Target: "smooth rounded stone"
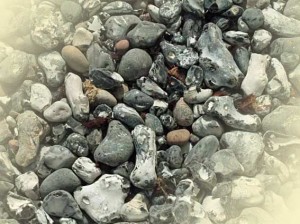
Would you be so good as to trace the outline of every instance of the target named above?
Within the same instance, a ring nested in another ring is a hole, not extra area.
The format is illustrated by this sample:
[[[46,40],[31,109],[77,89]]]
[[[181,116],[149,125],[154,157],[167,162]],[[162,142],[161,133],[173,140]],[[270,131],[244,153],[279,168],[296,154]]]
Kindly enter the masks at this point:
[[[38,177],[34,172],[30,171],[27,172],[22,174],[18,176],[15,180],[15,185],[18,191],[21,192],[27,197],[33,200],[38,200],[39,198],[39,181]]]
[[[77,133],[73,133],[69,135],[63,144],[63,146],[67,148],[76,155],[79,156],[86,156],[89,154],[89,150],[88,143],[85,137]]]
[[[217,137],[220,137],[224,132],[224,127],[222,123],[218,120],[214,118],[207,115],[203,115],[194,122],[192,126],[193,132],[195,134],[200,137],[208,136],[209,135],[213,135]]]
[[[224,33],[223,32],[223,37],[225,41],[232,45],[236,46],[240,46],[249,45],[250,43],[250,39],[248,33],[243,32],[239,31],[228,31]]]
[[[43,53],[38,56],[38,63],[41,67],[45,74],[47,83],[50,87],[59,87],[63,82],[65,77],[66,69],[66,63],[59,52],[55,51],[50,51],[52,52],[47,52]]]
[[[300,3],[296,0],[288,0],[284,8],[283,14],[288,17],[293,18],[299,20],[300,20],[300,12],[299,14],[300,7],[298,3]]]
[[[294,37],[292,38],[278,38],[273,41],[270,46],[270,55],[273,57],[279,57],[283,52],[287,52],[297,54],[299,57],[300,45],[300,37]]]
[[[184,11],[192,13],[200,17],[203,17],[205,12],[204,7],[204,0],[197,1],[195,0],[184,0],[182,3],[182,7]]]
[[[202,204],[204,210],[207,214],[210,219],[215,223],[224,223],[228,218],[226,212],[226,208],[223,207],[222,203],[220,198],[214,198],[211,196],[206,196],[203,201]]]
[[[87,157],[80,157],[73,163],[72,168],[72,169],[76,175],[89,184],[93,183],[95,179],[101,175],[101,171],[91,159]]]
[[[69,67],[77,72],[82,73],[84,73],[88,71],[89,67],[89,63],[86,58],[84,54],[77,48],[76,47],[71,45],[66,45],[68,46],[63,47],[61,53],[63,58],[66,62]]]
[[[157,223],[164,224],[173,223],[174,219],[172,212],[173,206],[172,204],[163,204],[159,205],[152,205],[149,210],[149,217],[150,223]]]
[[[163,35],[166,29],[165,25],[159,23],[155,23],[147,21],[141,21],[131,30],[127,33],[127,37],[129,41],[131,46],[134,48],[144,48],[153,47],[161,36]]]
[[[265,152],[263,156],[263,159],[264,167],[267,173],[271,175],[275,175],[279,177],[277,178],[283,183],[287,182],[290,176],[290,173],[288,167],[281,161],[275,157],[270,155],[269,154]]]
[[[104,26],[106,31],[106,37],[109,39],[115,40],[115,41],[120,39],[121,38],[125,37],[130,27],[132,27],[137,24],[141,21],[137,16],[133,15],[122,15],[118,16],[112,16],[106,21]]]
[[[128,40],[126,39],[122,39],[115,43],[114,48],[115,51],[119,53],[122,53],[123,54],[127,52],[130,46],[130,44]]]
[[[55,102],[45,110],[43,114],[45,119],[50,122],[66,122],[72,115],[72,111],[69,105],[66,103],[62,101],[57,101]]]
[[[134,108],[138,111],[143,111],[148,109],[152,106],[154,102],[153,98],[144,93],[139,90],[135,89],[132,89],[124,94],[123,101],[125,103],[130,106]]]
[[[111,89],[120,86],[124,81],[123,77],[118,73],[116,72],[112,72],[109,70],[105,68],[100,68],[96,69],[91,69],[89,72],[89,76],[94,85],[99,88],[106,89]]]
[[[173,115],[178,125],[185,127],[191,126],[193,122],[194,118],[193,117],[193,112],[189,106],[185,103],[183,98],[181,97],[177,103],[176,104],[173,111]]]
[[[0,65],[0,82],[5,85],[6,84],[16,86],[14,85],[18,85],[24,80],[27,73],[29,69],[28,70],[29,64],[29,60],[28,56],[25,52],[19,51],[13,51],[3,60],[1,60]]]
[[[97,42],[92,42],[94,43],[91,43],[86,52],[86,56],[88,61],[89,61],[90,67],[90,69],[103,68],[113,71],[115,70],[115,65],[112,58],[110,54],[106,52],[101,48]]]
[[[113,109],[114,118],[118,120],[119,120],[127,125],[131,128],[133,128],[137,125],[141,124],[145,124],[143,120],[135,109],[131,107],[129,107],[122,103],[118,103]]]
[[[141,89],[141,91],[154,98],[165,99],[167,98],[168,94],[160,87],[153,81],[150,78],[146,77],[141,77],[135,82],[137,82],[137,86]],[[155,105],[155,100],[153,105],[154,107]]]
[[[4,147],[1,147],[0,150],[0,181],[4,181],[8,182],[13,183],[15,178],[20,175],[21,175],[20,171],[13,165],[10,159],[9,155],[7,151]]]
[[[269,81],[266,88],[266,93],[275,98],[282,99],[280,100],[285,100],[289,98],[291,94],[291,85],[289,81],[285,70],[283,66],[279,60],[275,58],[272,58],[271,61],[270,65],[268,70],[269,70],[272,75],[272,77]]]
[[[203,162],[204,160],[211,157],[219,148],[219,142],[217,138],[215,136],[211,135],[202,138],[188,153],[184,161],[183,166],[185,167],[189,167],[194,163],[198,162],[199,163]]]
[[[256,96],[261,96],[266,87],[268,82],[268,76],[266,71],[270,63],[271,59],[269,55],[265,55],[253,53],[251,53],[251,55],[250,59],[247,73],[241,85],[241,88],[246,95],[250,95],[252,94]]]
[[[222,17],[223,16],[230,18],[235,18],[239,17],[243,14],[244,10],[243,7],[236,5],[232,5],[229,9],[222,13]]]
[[[204,5],[205,9],[212,13],[219,13],[226,10],[230,8],[233,4],[232,0],[204,0]]]
[[[124,55],[123,56],[119,65],[118,72],[124,79],[126,81],[133,81],[143,76],[147,76],[152,65],[152,60],[149,54],[145,51],[141,49],[135,48],[130,50]]]
[[[288,135],[295,136],[300,136],[299,121],[300,119],[299,108],[298,106],[282,105],[284,106],[280,106],[271,112],[270,114],[266,115],[262,121],[262,129],[265,131],[269,130],[272,131]]]
[[[244,76],[236,64],[231,54],[226,47],[222,39],[222,33],[218,26],[212,23],[204,24],[203,32],[197,42],[196,47],[200,53],[199,58],[199,62],[204,72],[204,80],[207,86],[211,88],[227,87],[231,88],[235,87],[239,85],[241,80]],[[220,59],[220,54],[222,56]]]
[[[82,17],[82,7],[77,3],[73,1],[63,1],[60,7],[61,12],[62,14],[65,19],[66,20],[73,23],[73,24],[77,24],[80,20]]]
[[[172,130],[176,128],[177,126],[177,124],[174,118],[169,114],[161,114],[159,118],[163,126],[168,130]]]
[[[276,35],[280,37],[298,37],[300,34],[300,30],[294,28],[300,26],[300,21],[293,18],[290,18],[271,8],[266,8],[262,10],[262,12],[264,16],[264,29],[265,29]]]
[[[151,189],[155,185],[157,178],[156,169],[155,171],[156,163],[156,154],[155,133],[151,129],[143,125],[137,125],[132,132],[133,140],[136,152],[136,161],[135,166],[133,170],[130,175],[130,179],[132,184],[137,187],[143,189]]]
[[[114,120],[109,123],[108,130],[106,136],[102,141],[97,148],[94,153],[94,159],[99,162],[115,167],[125,162],[129,159],[132,154],[134,149],[133,145],[133,141],[131,137],[130,133],[125,126],[123,126],[121,122]]]
[[[166,137],[167,139],[167,143],[170,145],[182,145],[186,144],[189,140],[190,136],[190,132],[186,129],[177,129],[179,130],[175,130],[168,132],[168,133]]]
[[[193,65],[188,69],[187,74],[185,80],[185,84],[188,86],[195,86],[200,87],[202,85],[204,77],[203,71],[201,67],[196,65]]]
[[[69,149],[63,146],[59,145],[52,145],[54,146],[50,146],[48,151],[47,151],[43,157],[44,163],[46,166],[52,169],[57,170],[61,168],[71,168],[72,165],[77,158]]]
[[[300,79],[300,65],[296,65],[298,66],[288,75],[289,79],[293,85],[294,88],[298,91],[300,91],[300,85],[299,87]]]
[[[133,13],[133,9],[131,5],[125,1],[114,1],[109,3],[103,7],[102,11],[107,13],[112,16],[114,15],[127,14],[131,14]]]
[[[41,113],[51,105],[52,101],[52,95],[49,89],[45,85],[38,83],[36,83],[31,86],[30,104],[31,108]]]
[[[188,89],[189,90],[184,91],[184,95],[183,98],[186,103],[191,104],[197,104],[205,102],[207,99],[213,95],[213,90],[209,89],[200,89],[196,87],[198,86],[193,86]]]
[[[130,187],[129,181],[122,177],[116,174],[112,175],[108,174],[104,174],[97,181],[90,185],[84,186],[80,188],[74,192],[74,197],[81,209],[85,211],[90,218],[94,221],[98,223],[110,223],[114,220],[120,218],[120,210],[124,204],[124,201],[129,191]]]
[[[166,41],[161,41],[160,44],[161,49],[166,61],[170,64],[175,64],[178,66],[183,68],[188,69],[193,65],[197,63],[199,59],[199,56],[197,52],[192,49],[194,48],[183,46],[185,45],[177,45],[170,43]]]
[[[86,49],[90,46],[92,41],[93,41],[93,34],[89,31],[86,29],[82,27],[79,27],[75,32],[73,37],[72,44],[74,46],[80,49]]]
[[[180,146],[174,145],[172,146],[166,150],[167,161],[169,165],[170,168],[173,169],[180,168],[182,164],[183,160],[183,157]]]
[[[18,115],[17,119],[18,139],[19,148],[15,158],[17,164],[22,167],[26,167],[32,163],[37,155],[39,150],[40,144],[46,135],[50,130],[48,125],[43,119],[39,117],[32,111],[26,111]]]
[[[250,29],[255,30],[261,27],[264,23],[264,15],[260,9],[254,8],[247,8],[242,15],[242,18],[246,23],[249,27]]]
[[[247,24],[246,24],[242,18],[243,17],[239,17],[237,21],[238,29],[239,31],[243,32],[250,33],[250,29]]]
[[[270,113],[272,109],[273,104],[272,101],[272,97],[268,95],[262,95],[258,97],[256,97],[255,101],[255,105],[256,105],[254,109],[255,113],[256,114],[262,117],[263,117]]]
[[[260,52],[265,49],[270,45],[272,39],[272,35],[269,31],[262,29],[258,30],[256,30],[253,35],[251,43],[252,49],[256,52]]]
[[[290,71],[294,70],[297,66],[300,60],[300,56],[298,54],[286,52],[283,52],[280,56],[280,61],[284,67],[286,71]]]
[[[182,2],[181,2],[177,0],[173,0],[171,1],[167,1],[162,4],[160,8],[159,6],[159,18],[161,22],[167,25],[172,24],[177,21],[177,20],[180,16],[180,14],[182,10]]]
[[[152,114],[148,113],[147,113],[145,117],[145,126],[146,126],[152,129],[156,134],[157,135],[163,135],[164,131],[162,124],[158,117]]]
[[[50,193],[56,190],[63,190],[72,193],[77,187],[81,186],[81,182],[79,178],[72,172],[72,170],[66,168],[62,168],[57,170],[52,173],[47,177],[43,181],[40,186],[40,194],[42,198],[43,198]]]
[[[203,107],[205,105],[201,104],[194,104],[193,107],[193,114],[194,118],[198,118],[203,115],[205,114]]]
[[[50,193],[43,199],[43,203],[42,204],[44,210],[50,215],[57,217],[63,217],[67,218],[71,217],[77,219],[82,219],[82,213],[78,205],[75,200],[70,193],[64,190],[55,190]]]
[[[65,78],[65,88],[66,96],[68,100],[70,107],[71,107],[74,118],[80,121],[85,120],[87,120],[89,112],[89,103],[88,98],[84,95],[82,87],[82,83],[81,78],[77,75],[73,73],[68,73],[68,74]]]
[[[260,168],[261,160],[264,150],[265,145],[264,144],[262,136],[260,134],[248,132],[238,131],[230,131],[232,132],[227,132],[223,134],[220,140],[221,147],[224,148],[230,149],[234,152],[236,157],[241,164],[244,168],[244,175],[253,176],[257,173]]]
[[[146,221],[149,215],[148,206],[149,202],[145,195],[138,193],[133,198],[133,199],[123,205],[120,211],[121,216],[124,221],[136,222],[145,221]]]

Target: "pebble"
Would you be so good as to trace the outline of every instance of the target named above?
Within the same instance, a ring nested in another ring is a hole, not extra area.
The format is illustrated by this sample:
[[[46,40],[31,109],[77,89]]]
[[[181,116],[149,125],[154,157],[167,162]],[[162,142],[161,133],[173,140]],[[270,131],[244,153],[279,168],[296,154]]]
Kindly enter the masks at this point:
[[[78,48],[82,50],[87,49],[91,44],[93,40],[93,34],[91,32],[84,28],[81,27],[77,29],[76,30],[73,37],[72,44],[73,46]]]
[[[230,224],[237,223],[243,221],[251,223],[254,219],[256,224],[257,223],[271,224],[277,221],[267,212],[265,210],[258,207],[249,207],[251,208],[246,208],[240,213],[239,217],[233,219],[227,222],[226,223],[226,224]]]
[[[39,198],[39,181],[38,177],[34,172],[30,171],[27,172],[22,174],[18,176],[15,180],[15,185],[18,191],[21,192],[27,197],[33,200],[38,200]]]
[[[114,220],[120,218],[120,210],[124,204],[124,201],[128,194],[130,187],[129,181],[122,177],[118,175],[114,174],[112,175],[108,174],[104,174],[97,181],[90,185],[83,186],[74,192],[74,197],[81,209],[85,211],[94,222],[101,223],[110,223]]]
[[[190,171],[192,175],[192,177],[195,183],[198,188],[203,188],[209,191],[210,191],[214,188],[217,183],[217,177],[215,173],[211,168],[204,164],[196,161],[194,162],[195,163],[189,164],[188,168]]]
[[[188,69],[187,74],[185,80],[185,84],[190,87],[190,86],[194,86],[199,87],[202,85],[204,77],[204,75],[203,71],[201,67],[196,65],[193,65]]]
[[[128,85],[126,84],[122,84],[121,86],[117,87],[113,90],[112,89],[112,93],[117,100],[120,101],[123,99],[125,93],[129,91]]]
[[[284,52],[280,55],[280,61],[284,67],[287,72],[292,71],[296,68],[300,60],[300,56],[294,53]]]
[[[165,25],[159,23],[155,23],[147,21],[141,21],[131,30],[127,33],[127,37],[129,41],[131,46],[134,48],[146,48],[153,47],[156,43],[161,36],[162,38],[162,36],[166,30],[166,29]]]
[[[41,113],[51,105],[52,101],[52,95],[49,89],[45,85],[38,83],[32,84],[31,89],[30,104],[32,108],[33,109]]]
[[[132,162],[130,162],[126,161],[126,162],[120,165],[113,170],[113,173],[116,174],[117,174],[128,179],[130,178],[130,174],[132,171],[134,167],[134,163]]]
[[[63,146],[59,145],[52,145],[43,157],[44,163],[47,167],[53,169],[53,170],[57,170],[63,168],[70,168],[77,158],[69,149]]]
[[[163,54],[159,53],[159,54],[153,62],[151,67],[149,71],[149,77],[155,82],[163,87],[165,87],[167,83],[168,71],[168,70],[164,63],[164,58]]]
[[[137,82],[137,86],[141,89],[141,91],[154,98],[162,99],[166,99],[168,95],[160,86],[149,78],[147,77],[141,77],[135,82]],[[155,100],[153,106],[154,108],[157,104],[155,104]],[[165,104],[163,103],[159,103],[159,104],[163,104],[162,106],[164,107]]]
[[[120,86],[124,81],[123,77],[118,73],[116,72],[112,72],[109,70],[104,68],[101,68],[97,69],[93,69],[89,71],[89,76],[93,84],[98,88],[107,89],[111,89]]]
[[[45,119],[50,122],[66,122],[72,115],[72,111],[68,104],[62,101],[57,101],[55,102],[45,110],[43,114]]]
[[[186,144],[189,140],[190,136],[190,132],[186,129],[177,129],[179,130],[175,130],[168,132],[168,133],[166,137],[167,139],[167,143],[170,145],[182,145]]]
[[[18,115],[17,120],[18,138],[19,148],[15,158],[18,165],[22,167],[26,167],[31,164],[35,160],[39,150],[40,145],[45,136],[49,132],[49,127],[47,123],[41,118],[37,116],[34,112],[30,111],[26,111]]]
[[[231,0],[216,1],[208,0],[209,1],[204,1],[204,5],[205,9],[212,13],[219,13],[228,9],[233,5],[231,4],[233,4]]]
[[[290,173],[288,168],[285,164],[275,157],[268,154],[269,153],[264,152],[263,159],[264,166],[266,170],[267,173],[271,175],[275,175],[278,176],[279,180],[283,183],[287,182],[290,176]]]
[[[180,1],[176,0],[171,0],[173,1],[167,1],[162,4],[159,8],[159,17],[160,21],[166,25],[172,24],[175,22],[176,22],[180,15],[182,8],[182,4]]]
[[[176,145],[172,145],[171,147],[166,150],[166,155],[168,164],[171,169],[181,168],[182,163],[183,161],[183,157],[182,152],[180,147]]]
[[[131,107],[129,107],[122,103],[119,103],[113,108],[113,112],[114,118],[121,121],[130,127],[130,128],[134,128],[135,126],[140,124],[144,124],[144,121],[135,109]]]
[[[64,190],[55,190],[50,193],[43,199],[43,203],[42,205],[44,210],[50,215],[57,217],[63,217],[68,218],[70,217],[81,220],[83,215],[78,205],[72,195],[68,192]]]
[[[60,9],[63,16],[66,20],[73,23],[73,24],[77,24],[80,20],[82,16],[82,7],[77,3],[73,1],[62,1],[61,6],[60,4]]]
[[[130,50],[124,55],[123,56],[119,65],[118,72],[124,79],[126,81],[133,81],[143,76],[149,75],[148,74],[152,64],[152,60],[149,54],[145,51],[141,49],[135,48],[134,48]]]
[[[205,12],[204,7],[204,1],[187,0],[184,0],[182,3],[182,7],[184,11],[192,13],[200,17],[200,18],[204,16]]]
[[[189,106],[189,105],[184,102],[183,98],[180,98],[178,102],[177,102],[173,111],[173,114],[174,118],[178,125],[185,127],[191,126],[193,122],[194,118],[193,117],[193,112]]]
[[[88,144],[90,150],[92,154],[94,153],[97,147],[101,142],[103,140],[102,137],[103,139],[103,134],[101,129],[97,130],[99,129],[95,129],[89,133],[86,137]]]
[[[260,52],[267,48],[270,44],[272,39],[272,34],[268,31],[263,29],[259,29],[254,32],[251,43],[252,49],[256,52]]]
[[[74,190],[81,185],[80,179],[72,172],[72,170],[66,168],[62,168],[57,170],[52,173],[47,177],[43,181],[40,186],[40,194],[42,198],[44,198],[50,193],[57,190],[62,190],[66,191],[72,194]]]
[[[207,115],[203,115],[194,122],[192,126],[193,132],[195,134],[200,137],[208,136],[209,135],[213,135],[217,137],[220,137],[224,132],[224,127],[222,123],[218,120],[212,117]]]
[[[264,15],[260,9],[254,8],[247,8],[242,15],[242,18],[249,27],[250,29],[255,30],[261,27],[264,23]]]
[[[50,51],[52,52],[47,52],[43,53],[38,56],[38,63],[43,71],[44,71],[46,77],[47,85],[48,85],[55,88],[60,86],[64,81],[66,70],[66,63],[59,52],[55,51]]]
[[[124,1],[117,1],[109,3],[103,7],[102,11],[107,13],[112,16],[114,15],[127,14],[131,14],[133,13],[133,9],[131,5],[128,3]]]
[[[283,13],[285,16],[299,20],[300,20],[300,16],[299,13],[300,7],[297,1],[298,0],[290,0],[288,1],[287,1],[285,6],[284,9]]]
[[[216,223],[225,223],[225,222],[227,219],[226,208],[223,206],[220,198],[214,198],[211,196],[206,196],[204,199],[202,204],[205,211],[210,219],[211,220]]]
[[[1,122],[0,120],[0,128],[1,126],[0,133],[0,143],[2,143],[6,142],[13,137],[12,133],[6,120],[2,120]]]
[[[134,149],[133,145],[133,141],[129,131],[121,122],[114,120],[109,123],[107,134],[96,149],[94,153],[94,157],[95,161],[99,162],[115,167],[125,162],[129,159],[132,154]]]
[[[123,102],[132,107],[138,111],[143,111],[148,109],[152,106],[154,102],[153,98],[144,93],[139,90],[135,89],[132,89],[124,94],[123,101]]]
[[[68,46],[63,47],[61,53],[63,58],[66,62],[69,67],[75,71],[80,73],[84,73],[88,71],[89,66],[89,62],[87,60],[85,56],[79,49],[74,46],[70,45],[66,45]]]
[[[300,80],[300,74],[299,76],[300,72],[299,74],[300,68],[299,64],[294,70],[293,72],[292,70],[291,74],[290,72],[288,76],[290,81],[293,85],[294,88],[298,91],[300,90],[299,86]]]
[[[168,130],[172,130],[176,128],[177,126],[177,124],[174,118],[169,114],[161,114],[159,118],[163,126]]]
[[[86,156],[89,154],[89,150],[88,143],[85,137],[77,133],[73,133],[69,135],[63,144],[63,146],[67,148],[76,155],[80,157],[81,156]]]
[[[101,171],[92,160],[87,157],[80,157],[73,163],[72,168],[73,172],[84,181],[89,184],[93,183],[97,177],[98,178],[101,174]]]
[[[250,39],[248,33],[243,32],[239,31],[228,31],[224,33],[223,32],[223,37],[225,41],[234,46],[240,46],[249,45],[250,43]]]
[[[130,44],[128,40],[126,39],[122,39],[124,40],[119,40],[119,41],[115,43],[114,48],[115,51],[119,53],[123,54],[127,52],[130,46]]]
[[[159,118],[156,116],[150,113],[147,113],[145,117],[145,126],[146,126],[152,129],[158,136],[163,135],[164,131],[162,124]]]
[[[156,152],[155,133],[149,128],[143,125],[137,125],[132,132],[133,140],[136,152],[136,161],[135,166],[133,170],[130,175],[130,179],[132,184],[137,187],[143,189],[150,189],[156,184],[157,176],[155,168],[156,166]]]
[[[273,57],[277,57],[281,55],[282,53],[286,52],[293,53],[299,55],[300,45],[300,38],[298,37],[294,37],[292,38],[278,38],[273,41],[270,46],[270,55]]]
[[[184,91],[184,95],[183,97],[185,102],[189,104],[197,104],[204,103],[207,99],[213,95],[213,90],[211,89],[200,89],[195,86],[193,86],[188,89],[189,90]]]
[[[152,205],[149,210],[149,217],[150,223],[160,223],[164,224],[171,223],[174,221],[174,218],[172,214],[172,208],[173,208],[172,204],[164,204],[160,205]]]

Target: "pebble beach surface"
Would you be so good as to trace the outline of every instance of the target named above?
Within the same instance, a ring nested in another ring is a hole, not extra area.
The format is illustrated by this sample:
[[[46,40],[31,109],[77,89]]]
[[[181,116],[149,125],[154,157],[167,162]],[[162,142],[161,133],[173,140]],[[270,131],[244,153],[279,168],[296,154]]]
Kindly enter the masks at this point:
[[[297,224],[300,194],[300,2],[295,0],[49,0],[13,0],[0,5],[0,224],[205,224]]]

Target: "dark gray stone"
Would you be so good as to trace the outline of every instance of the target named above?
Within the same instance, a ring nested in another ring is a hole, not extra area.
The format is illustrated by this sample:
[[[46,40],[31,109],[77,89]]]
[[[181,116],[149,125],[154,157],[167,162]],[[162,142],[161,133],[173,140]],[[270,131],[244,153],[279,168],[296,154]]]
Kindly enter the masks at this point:
[[[121,121],[127,125],[131,128],[133,128],[137,125],[142,124],[144,124],[144,121],[135,109],[131,107],[129,107],[122,103],[118,103],[113,109],[113,114],[114,118]]]
[[[143,111],[148,109],[152,106],[154,102],[153,98],[144,93],[139,90],[135,89],[132,89],[124,94],[123,101],[125,103],[130,106],[134,108],[138,111]]]
[[[76,133],[73,133],[69,135],[63,145],[63,146],[67,148],[72,152],[78,156],[86,156],[89,154],[89,150],[88,143],[85,137],[81,135]]]
[[[167,83],[168,71],[167,67],[165,65],[164,60],[164,56],[160,53],[156,58],[154,62],[153,62],[151,67],[149,71],[149,77],[155,82],[163,87],[165,87]]]
[[[169,167],[172,169],[180,168],[182,164],[183,160],[183,157],[180,146],[174,145],[172,146],[166,150],[167,162],[169,163]]]
[[[224,130],[223,124],[218,120],[214,118],[207,115],[203,115],[194,122],[192,126],[193,132],[195,134],[198,136],[203,137],[209,135],[213,135],[217,137],[219,137],[223,134]]]
[[[115,72],[113,72],[105,68],[99,68],[95,69],[91,69],[89,72],[89,76],[95,86],[99,88],[106,89],[111,89],[120,86],[124,81],[121,75]]]
[[[154,114],[147,113],[146,115],[145,122],[145,126],[146,126],[152,129],[156,134],[157,135],[163,135],[164,129],[163,131],[163,127],[161,123],[161,122],[157,116],[153,115]]]

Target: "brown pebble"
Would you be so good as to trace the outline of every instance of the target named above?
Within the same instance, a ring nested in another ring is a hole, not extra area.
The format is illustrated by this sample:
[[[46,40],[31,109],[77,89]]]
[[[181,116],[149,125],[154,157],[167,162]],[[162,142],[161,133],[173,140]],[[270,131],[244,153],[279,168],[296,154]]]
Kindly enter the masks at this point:
[[[70,68],[78,72],[83,73],[87,72],[89,67],[89,63],[86,58],[84,54],[77,48],[73,46],[69,45],[63,48],[61,53],[63,58],[66,62]]]
[[[177,129],[179,130],[175,130],[168,133],[166,139],[167,137],[167,143],[170,145],[183,145],[189,141],[190,136],[190,132],[186,129]]]
[[[113,90],[112,94],[113,94],[118,101],[121,101],[122,100],[125,93],[129,91],[129,89],[127,85],[128,84],[122,84],[122,85]]]
[[[190,105],[186,104],[182,97],[181,97],[178,102],[177,102],[173,111],[173,114],[174,118],[178,125],[185,127],[191,126],[193,123],[194,118],[193,117],[193,112],[189,106]]]
[[[117,53],[118,52],[125,53],[129,48],[129,41],[125,39],[119,41],[115,44],[114,49]]]

